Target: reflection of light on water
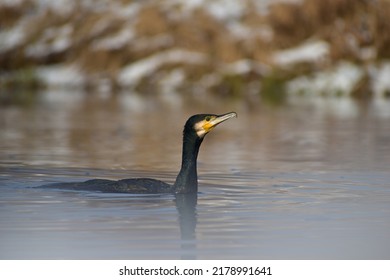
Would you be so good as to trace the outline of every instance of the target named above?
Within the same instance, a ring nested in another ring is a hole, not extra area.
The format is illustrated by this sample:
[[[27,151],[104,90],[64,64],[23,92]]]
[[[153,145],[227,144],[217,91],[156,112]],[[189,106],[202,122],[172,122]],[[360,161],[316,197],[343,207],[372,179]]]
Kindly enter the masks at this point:
[[[146,108],[145,99],[140,96],[139,94],[134,94],[130,93],[128,94],[120,94],[119,98],[120,100],[119,105],[124,108],[123,109],[123,110],[135,112],[140,112],[145,111]]]
[[[343,96],[344,97],[326,97],[312,96],[314,97],[306,96],[305,97],[289,96],[289,104],[294,106],[306,108],[311,116],[330,117],[335,117],[341,119],[354,119],[358,117],[366,111],[370,112],[374,116],[383,119],[390,118],[390,99],[384,98],[374,98],[370,101],[364,102],[360,102],[355,99]]]
[[[355,100],[348,97],[334,97],[326,98],[316,96],[312,97],[307,97],[303,98],[295,97],[290,97],[289,101],[292,105],[297,106],[301,106],[307,109],[307,114],[309,114],[313,117],[322,117],[333,116],[339,118],[355,118],[359,114],[359,110],[358,105]]]
[[[390,98],[384,99],[386,98],[374,98],[372,102],[372,108],[373,114],[377,117],[385,119],[390,119]]]
[[[374,67],[375,66],[371,66],[369,69],[369,73],[373,80],[372,84],[374,95],[377,97],[381,97],[386,93],[388,94],[390,91],[390,62],[386,60],[386,62],[381,63],[381,65]]]

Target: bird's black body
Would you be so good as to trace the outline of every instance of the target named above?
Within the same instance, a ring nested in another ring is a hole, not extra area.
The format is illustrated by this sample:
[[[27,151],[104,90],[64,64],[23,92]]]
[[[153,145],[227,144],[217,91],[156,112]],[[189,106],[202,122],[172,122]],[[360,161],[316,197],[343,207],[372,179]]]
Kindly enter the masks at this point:
[[[198,186],[197,177],[197,158],[200,146],[206,134],[213,128],[220,123],[232,117],[236,117],[236,113],[232,112],[224,115],[202,114],[192,116],[187,121],[184,128],[183,135],[182,166],[174,184],[172,185],[166,183],[158,180],[146,178],[124,179],[118,181],[102,179],[94,179],[83,182],[55,183],[42,186],[39,188],[50,188],[72,190],[94,191],[114,193],[152,194],[167,193],[197,193]]]
[[[91,191],[96,191],[108,193],[122,193],[145,194],[172,193],[176,193],[173,186],[162,181],[157,180],[148,178],[136,178],[132,179],[124,179],[116,181],[115,180],[99,179],[94,179],[83,182],[78,182],[56,183],[45,185],[39,188],[51,188],[68,190]]]

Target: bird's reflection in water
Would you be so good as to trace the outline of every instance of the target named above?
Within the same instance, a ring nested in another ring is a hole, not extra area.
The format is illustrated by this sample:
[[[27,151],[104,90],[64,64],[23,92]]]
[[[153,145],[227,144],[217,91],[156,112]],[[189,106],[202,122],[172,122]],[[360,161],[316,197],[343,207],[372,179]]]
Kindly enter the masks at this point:
[[[197,193],[192,193],[188,194],[176,194],[175,199],[176,207],[178,211],[178,215],[180,227],[181,241],[181,259],[196,259],[197,256],[196,251],[196,235],[197,213],[196,209],[197,203]]]

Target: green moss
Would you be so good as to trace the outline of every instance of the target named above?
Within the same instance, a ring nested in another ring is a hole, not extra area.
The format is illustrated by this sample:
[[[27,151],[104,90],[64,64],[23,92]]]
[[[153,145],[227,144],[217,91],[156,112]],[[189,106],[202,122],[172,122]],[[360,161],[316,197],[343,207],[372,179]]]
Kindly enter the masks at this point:
[[[240,96],[245,89],[246,88],[245,77],[238,75],[229,75],[224,78],[224,82],[223,82],[227,87],[230,94],[228,95],[233,96]]]
[[[42,85],[37,76],[34,68],[27,68],[23,69],[20,69],[0,76],[0,105],[12,105],[25,106],[27,107],[35,103],[37,99],[37,89],[41,87]]]
[[[282,75],[275,72],[270,75],[263,78],[262,83],[261,92],[260,92],[262,99],[268,103],[276,105],[282,104],[285,102],[286,96],[286,91],[285,89],[287,78]]]
[[[0,88],[6,89],[23,88],[28,88],[35,89],[41,87],[42,85],[37,75],[36,74],[35,68],[28,67],[28,68],[19,69],[5,75],[1,76],[0,77]]]

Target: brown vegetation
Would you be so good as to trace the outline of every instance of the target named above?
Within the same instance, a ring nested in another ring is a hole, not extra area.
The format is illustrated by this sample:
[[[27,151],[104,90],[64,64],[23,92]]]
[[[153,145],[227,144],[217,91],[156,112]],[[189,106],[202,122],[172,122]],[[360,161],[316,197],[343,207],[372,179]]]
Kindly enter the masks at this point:
[[[374,1],[362,0],[306,0],[302,2],[285,3],[281,2],[271,5],[267,15],[259,14],[252,1],[246,0],[247,6],[241,17],[236,19],[248,34],[239,34],[232,32],[227,23],[214,17],[203,6],[184,13],[180,5],[168,8],[157,1],[149,1],[139,4],[138,9],[132,18],[120,17],[115,9],[95,9],[71,2],[73,6],[67,13],[49,9],[39,12],[37,2],[33,0],[25,0],[19,5],[0,5],[0,29],[11,30],[20,23],[22,19],[28,20],[23,29],[24,37],[11,48],[0,49],[0,70],[4,73],[25,73],[24,69],[28,69],[28,74],[36,67],[59,64],[68,65],[76,65],[84,73],[89,84],[93,84],[101,79],[109,79],[114,85],[120,71],[125,67],[162,51],[177,48],[204,54],[209,60],[202,65],[186,65],[185,62],[173,65],[166,65],[156,71],[163,73],[177,68],[183,70],[189,86],[210,75],[219,74],[219,84],[212,84],[211,88],[217,91],[234,94],[245,89],[248,84],[258,84],[263,81],[262,90],[274,91],[273,85],[280,91],[283,80],[331,66],[341,60],[348,60],[361,65],[378,62],[390,58],[390,2],[385,0]],[[326,42],[330,45],[329,62],[321,65],[301,64],[289,71],[273,64],[272,54],[276,51],[297,46],[309,39],[318,39]],[[225,66],[243,60],[268,65],[272,70],[267,79],[267,74],[250,70],[243,73],[224,73]],[[104,47],[103,42],[120,38],[121,32],[129,32],[129,37],[111,47]],[[127,8],[133,1],[124,0],[116,4]],[[161,75],[155,72],[148,82],[156,81]],[[5,80],[0,77],[0,84]]]
[[[348,0],[332,0],[328,1],[316,0],[306,0],[302,4],[296,3],[284,3],[273,5],[270,13],[268,17],[270,25],[275,32],[274,42],[278,47],[287,48],[295,45],[302,41],[312,37],[322,38],[331,44],[331,58],[335,61],[342,59],[349,59],[355,61],[362,62],[367,59],[378,59],[389,58],[390,51],[390,24],[388,18],[390,15],[390,1]],[[369,47],[374,49],[374,54],[367,55]]]

